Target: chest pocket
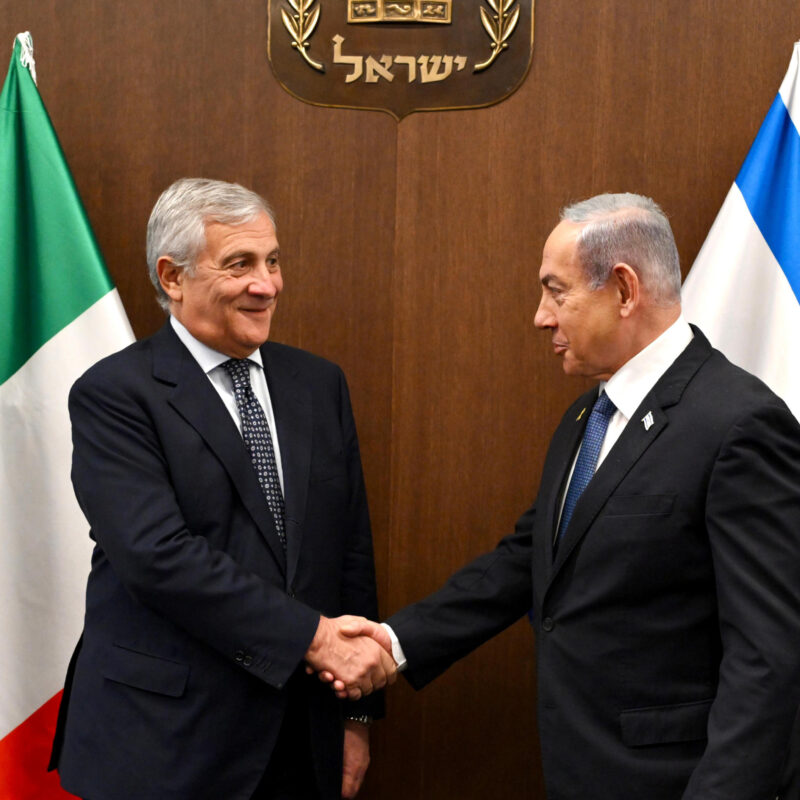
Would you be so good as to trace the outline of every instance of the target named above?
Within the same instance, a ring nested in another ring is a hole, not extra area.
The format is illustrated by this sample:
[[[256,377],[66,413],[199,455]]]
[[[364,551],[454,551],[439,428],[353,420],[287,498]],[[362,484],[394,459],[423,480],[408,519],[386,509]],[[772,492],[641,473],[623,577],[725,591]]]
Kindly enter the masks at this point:
[[[661,516],[671,514],[675,504],[676,494],[659,494],[657,495],[615,495],[609,498],[606,504],[604,516],[609,517],[636,516]]]

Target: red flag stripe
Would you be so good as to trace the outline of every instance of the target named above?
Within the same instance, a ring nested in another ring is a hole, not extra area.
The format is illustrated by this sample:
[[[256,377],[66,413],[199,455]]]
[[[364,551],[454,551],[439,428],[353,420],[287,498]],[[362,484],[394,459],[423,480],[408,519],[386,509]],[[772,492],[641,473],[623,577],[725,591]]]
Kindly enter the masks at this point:
[[[5,800],[64,800],[75,797],[61,789],[56,772],[46,772],[61,697],[64,692],[59,692],[0,741],[0,799]]]

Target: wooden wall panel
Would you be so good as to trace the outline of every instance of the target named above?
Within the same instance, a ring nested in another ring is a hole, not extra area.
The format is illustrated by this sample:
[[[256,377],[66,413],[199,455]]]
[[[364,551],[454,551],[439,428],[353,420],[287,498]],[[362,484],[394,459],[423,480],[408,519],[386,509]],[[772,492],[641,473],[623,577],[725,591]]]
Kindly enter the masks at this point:
[[[273,330],[275,338],[319,353],[340,362],[348,374],[358,421],[373,519],[382,610],[387,614],[435,589],[453,570],[508,532],[534,496],[548,439],[565,406],[587,384],[564,378],[546,336],[533,330],[541,247],[563,203],[605,190],[649,192],[670,213],[686,271],[700,246],[778,88],[800,29],[800,6],[789,0],[536,0],[536,39],[531,72],[519,91],[498,106],[482,110],[412,115],[398,125],[386,114],[308,107],[281,90],[266,59],[266,0],[0,0],[0,43],[27,29],[34,35],[39,84],[103,251],[138,336],[148,335],[163,321],[144,272],[144,227],[156,195],[177,176],[201,175],[239,181],[264,193],[276,207],[287,284]],[[373,728],[374,762],[362,797],[396,800],[502,797],[544,799],[535,724],[534,644],[524,619],[418,694],[402,682],[389,693],[389,720]]]

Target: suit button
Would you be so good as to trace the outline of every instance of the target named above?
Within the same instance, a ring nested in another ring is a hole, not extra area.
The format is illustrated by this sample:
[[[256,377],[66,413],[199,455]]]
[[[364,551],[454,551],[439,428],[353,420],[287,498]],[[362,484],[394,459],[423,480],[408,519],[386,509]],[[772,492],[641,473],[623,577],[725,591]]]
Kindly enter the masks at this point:
[[[542,622],[542,627],[545,632],[549,632],[553,630],[554,626],[554,622],[552,618],[548,617],[545,617]]]
[[[244,652],[240,650],[235,652],[234,658],[236,662],[242,662],[244,658]]]
[[[294,599],[296,596],[296,592],[295,594],[294,590],[289,590],[288,593],[288,597]]]
[[[252,663],[252,656],[248,655],[245,655],[242,661],[242,664],[246,667],[250,666]]]

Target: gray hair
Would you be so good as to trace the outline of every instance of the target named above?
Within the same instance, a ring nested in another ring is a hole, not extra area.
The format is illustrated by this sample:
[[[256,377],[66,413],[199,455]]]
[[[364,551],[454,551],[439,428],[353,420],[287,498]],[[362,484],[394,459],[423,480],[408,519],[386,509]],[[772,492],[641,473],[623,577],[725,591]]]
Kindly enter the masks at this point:
[[[270,207],[262,197],[238,184],[199,178],[184,178],[175,182],[160,195],[151,213],[147,228],[146,254],[149,276],[156,290],[157,300],[164,310],[168,309],[170,300],[161,286],[157,271],[158,259],[166,255],[178,266],[191,274],[194,270],[196,259],[206,245],[205,227],[210,221],[232,226],[248,222],[264,212],[275,225],[274,215]]]
[[[560,219],[584,225],[577,238],[577,253],[589,281],[590,288],[594,290],[606,285],[615,264],[623,262],[629,265],[637,272],[644,287],[658,306],[672,306],[680,301],[681,278],[679,256],[670,224],[662,209],[650,198],[630,193],[609,194],[599,195],[565,207],[561,212]]]

